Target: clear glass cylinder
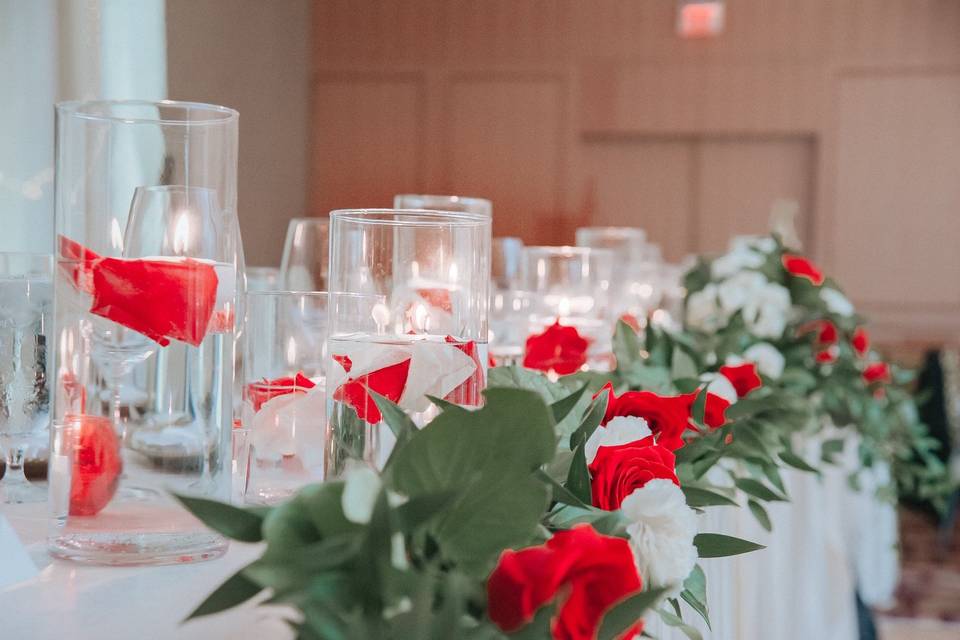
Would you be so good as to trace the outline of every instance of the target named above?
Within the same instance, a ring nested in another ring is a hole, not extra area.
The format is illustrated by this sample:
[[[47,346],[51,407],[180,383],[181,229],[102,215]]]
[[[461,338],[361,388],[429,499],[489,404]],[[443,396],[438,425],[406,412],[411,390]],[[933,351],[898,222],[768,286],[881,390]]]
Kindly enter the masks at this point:
[[[236,210],[238,112],[224,107],[182,102],[98,101],[57,106],[55,323],[56,327],[50,472],[51,526],[48,544],[53,555],[85,562],[111,564],[177,563],[217,557],[226,550],[225,540],[202,525],[175,501],[172,492],[224,500],[230,499],[235,336],[242,311],[242,254]],[[142,366],[156,373],[147,412],[131,411],[126,400],[132,374]]]
[[[240,427],[248,430],[249,462],[244,493],[246,503],[272,504],[287,498],[304,485],[322,479],[323,449],[325,429],[324,352],[327,318],[327,293],[323,292],[272,291],[268,292],[249,292],[247,299],[247,321],[244,334],[243,399]]]
[[[392,431],[381,422],[381,415],[369,392],[373,390],[407,409],[414,421],[422,425],[436,413],[428,395],[464,406],[480,406],[486,378],[490,273],[490,217],[461,211],[385,210],[344,210],[331,212],[330,301],[327,378],[328,416],[325,471],[328,477],[338,477],[352,460],[382,467],[392,447]],[[359,305],[342,294],[380,295],[383,300],[372,305]]]
[[[529,336],[540,335],[553,324],[572,327],[588,342],[586,367],[593,370],[608,370],[612,364],[612,322],[610,314],[610,291],[614,255],[611,250],[576,247],[531,246],[524,248],[521,279],[522,289],[530,295]]]
[[[492,216],[492,205],[491,201],[483,198],[449,195],[407,194],[399,194],[394,197],[394,209],[410,209],[465,212],[490,217]]]
[[[327,274],[329,263],[329,221],[325,218],[295,218],[289,221],[283,252],[280,271],[281,285],[283,289],[297,291],[322,291],[327,289]]]
[[[498,237],[492,239],[491,254],[491,275],[495,289],[504,290],[510,290],[515,289],[519,286],[520,266],[524,244],[519,237]]]

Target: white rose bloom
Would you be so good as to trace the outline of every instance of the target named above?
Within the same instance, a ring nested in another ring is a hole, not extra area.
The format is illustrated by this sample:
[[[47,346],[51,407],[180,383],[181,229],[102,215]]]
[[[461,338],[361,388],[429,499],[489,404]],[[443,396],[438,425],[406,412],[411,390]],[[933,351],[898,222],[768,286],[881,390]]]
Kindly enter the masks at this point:
[[[763,265],[766,259],[764,255],[748,247],[743,246],[736,249],[714,260],[711,265],[711,275],[716,280],[721,280],[727,278],[747,269],[756,269]]]
[[[696,564],[698,556],[693,540],[697,532],[697,519],[694,511],[688,507],[681,489],[668,479],[654,479],[624,499],[620,511],[630,523],[627,527],[630,543],[644,584],[655,588],[674,587],[674,596],[682,589],[682,584]]]
[[[702,382],[706,383],[708,392],[716,395],[727,400],[731,404],[737,403],[738,395],[736,389],[730,380],[721,374],[717,373],[705,373],[699,378]]]
[[[854,313],[854,306],[846,296],[838,290],[830,288],[823,288],[820,292],[820,297],[830,312],[845,317],[851,317]]]
[[[750,250],[758,251],[764,253],[769,254],[775,251],[777,247],[775,240],[771,236],[749,235],[739,235],[732,238],[730,242],[730,252]]]
[[[754,335],[764,338],[780,338],[785,330],[791,305],[790,294],[786,288],[776,283],[767,283],[754,298],[743,307],[742,313],[746,326]]]
[[[686,302],[686,314],[687,322],[691,327],[708,332],[714,332],[725,324],[726,318],[718,305],[717,296],[717,285],[710,283],[701,290],[690,294]]]
[[[618,416],[610,420],[607,425],[597,427],[585,444],[585,451],[586,461],[588,465],[593,462],[600,447],[607,446],[616,446],[626,444],[643,439],[653,434],[644,418],[624,416]]]
[[[760,294],[768,281],[764,275],[756,271],[741,271],[723,282],[717,287],[718,299],[721,307],[727,315],[731,315],[742,308],[751,300]]]
[[[742,357],[730,355],[727,359],[727,364],[736,365],[745,362],[752,362],[756,364],[759,373],[772,379],[778,379],[782,376],[785,365],[785,358],[778,348],[767,342],[759,342],[745,350]]]

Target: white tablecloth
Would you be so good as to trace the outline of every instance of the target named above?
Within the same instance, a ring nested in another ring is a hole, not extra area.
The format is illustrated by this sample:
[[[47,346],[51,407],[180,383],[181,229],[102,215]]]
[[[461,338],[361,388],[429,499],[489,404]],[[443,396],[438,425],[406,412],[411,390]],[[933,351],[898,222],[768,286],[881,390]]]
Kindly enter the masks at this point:
[[[46,505],[0,505],[0,511],[10,522],[41,572],[35,578],[0,589],[0,626],[4,638],[21,638],[33,640],[148,640],[229,638],[233,640],[293,637],[276,612],[249,606],[183,624],[179,623],[214,589],[239,568],[259,555],[260,546],[233,543],[224,558],[201,563],[153,567],[102,567],[81,565],[51,558],[45,551]]]

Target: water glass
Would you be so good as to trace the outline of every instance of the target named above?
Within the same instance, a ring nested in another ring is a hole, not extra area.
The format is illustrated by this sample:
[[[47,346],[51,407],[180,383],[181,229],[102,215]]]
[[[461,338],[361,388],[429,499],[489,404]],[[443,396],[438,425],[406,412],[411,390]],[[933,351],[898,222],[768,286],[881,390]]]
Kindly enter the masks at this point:
[[[331,296],[344,293],[382,296],[382,301],[368,306],[331,298],[327,372],[328,421],[325,470],[327,477],[338,477],[352,460],[382,467],[392,447],[392,431],[380,421],[382,417],[370,393],[375,392],[399,404],[420,425],[436,414],[428,395],[464,406],[480,406],[486,377],[490,272],[490,217],[465,212],[381,209],[332,211],[330,277]]]
[[[531,336],[540,334],[555,323],[575,328],[582,338],[588,342],[586,367],[592,370],[608,371],[612,364],[612,320],[610,316],[610,292],[614,255],[611,250],[563,246],[533,246],[524,248],[521,279],[522,289],[531,295],[528,332]]]
[[[244,334],[243,395],[240,426],[249,432],[248,470],[245,481],[245,502],[258,504],[272,504],[287,498],[304,485],[322,479],[323,445],[325,430],[324,350],[327,319],[327,293],[322,292],[270,291],[249,293],[247,300],[247,321]]]
[[[397,209],[412,209],[446,211],[463,212],[471,213],[488,217],[492,217],[492,201],[483,198],[447,195],[400,194],[395,196],[393,206]]]
[[[248,292],[261,291],[270,291],[280,289],[281,273],[280,269],[276,267],[256,266],[247,266],[245,271]]]
[[[327,218],[293,218],[288,225],[280,269],[280,288],[287,290],[302,291],[317,291],[326,290],[329,250],[329,224]]]
[[[0,449],[5,452],[5,472],[0,488],[4,503],[41,502],[46,499],[46,489],[29,483],[24,475],[24,464],[27,453],[43,447],[48,437],[50,407],[48,383],[50,379],[52,355],[47,349],[53,336],[52,315],[53,286],[52,282],[53,258],[50,254],[0,253]]]
[[[492,239],[491,254],[491,275],[495,289],[502,290],[509,290],[516,289],[519,285],[520,268],[523,246],[522,239],[515,237],[500,237]]]

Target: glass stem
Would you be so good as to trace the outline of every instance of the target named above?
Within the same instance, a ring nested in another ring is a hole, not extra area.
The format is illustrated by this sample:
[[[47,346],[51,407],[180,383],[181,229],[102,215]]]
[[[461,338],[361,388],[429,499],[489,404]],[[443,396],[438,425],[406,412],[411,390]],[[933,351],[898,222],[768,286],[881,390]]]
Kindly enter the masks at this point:
[[[6,457],[6,471],[3,480],[4,485],[10,486],[27,484],[24,468],[25,448],[21,446],[13,446],[9,448]]]

